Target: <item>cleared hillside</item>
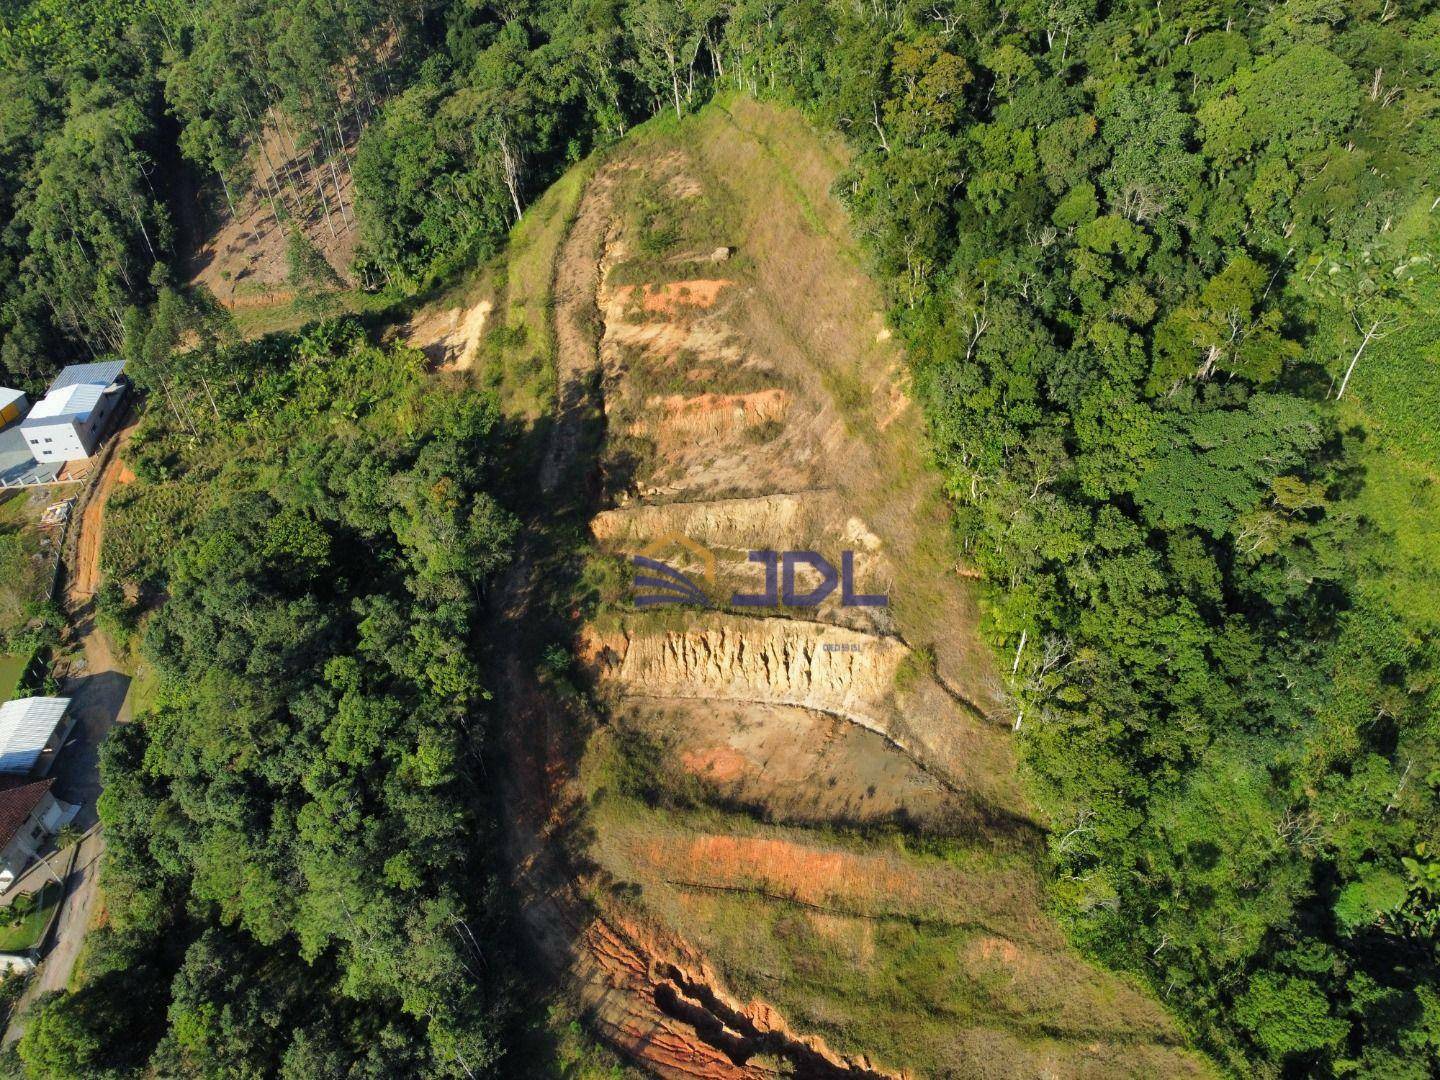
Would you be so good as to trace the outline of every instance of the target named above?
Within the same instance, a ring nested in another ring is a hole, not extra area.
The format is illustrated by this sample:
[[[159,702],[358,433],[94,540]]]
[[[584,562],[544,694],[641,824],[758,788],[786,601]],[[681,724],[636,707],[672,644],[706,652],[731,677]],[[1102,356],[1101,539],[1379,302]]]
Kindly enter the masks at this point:
[[[534,947],[597,1034],[662,1076],[1020,1076],[1203,1075],[1205,1067],[1160,1004],[1126,979],[1093,967],[1069,949],[1044,909],[1042,825],[1023,791],[969,572],[955,561],[938,479],[926,468],[921,417],[832,187],[844,161],[794,114],[734,98],[684,122],[647,125],[534,214],[570,225],[556,241],[551,282],[555,417],[535,430],[543,446],[536,501],[562,537],[534,540],[501,601],[534,626],[549,606],[568,622],[578,660],[568,666],[552,651],[537,669],[518,641],[506,660],[509,845]],[[886,607],[845,606],[733,608],[725,597],[758,584],[750,550],[852,551],[856,588],[888,596]],[[654,555],[708,583],[708,608],[634,605],[630,557],[660,540]],[[571,583],[559,567],[580,536],[585,570]],[[480,349],[480,379],[505,351]],[[492,333],[512,324],[502,295]]]

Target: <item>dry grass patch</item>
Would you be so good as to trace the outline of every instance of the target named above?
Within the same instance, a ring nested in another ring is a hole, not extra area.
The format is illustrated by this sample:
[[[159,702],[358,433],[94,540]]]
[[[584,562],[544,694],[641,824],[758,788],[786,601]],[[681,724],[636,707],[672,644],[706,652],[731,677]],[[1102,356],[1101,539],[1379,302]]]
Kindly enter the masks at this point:
[[[899,837],[883,843],[816,832],[768,828],[715,812],[658,813],[621,798],[605,797],[596,806],[597,851],[613,883],[601,900],[639,921],[684,928],[685,936],[735,994],[774,1005],[795,1029],[819,1034],[835,1048],[925,1075],[969,1075],[962,1063],[983,1057],[982,1047],[1005,1045],[1011,1075],[1022,1075],[1037,1053],[1059,1067],[1058,1075],[1109,1075],[1100,1066],[1115,1065],[1115,1044],[1124,1044],[1129,1075],[1187,1075],[1192,1062],[1166,1045],[1176,1038],[1161,1010],[1122,980],[1090,967],[1069,951],[1043,912],[1041,886],[1027,860],[948,842],[928,851],[910,849]]]

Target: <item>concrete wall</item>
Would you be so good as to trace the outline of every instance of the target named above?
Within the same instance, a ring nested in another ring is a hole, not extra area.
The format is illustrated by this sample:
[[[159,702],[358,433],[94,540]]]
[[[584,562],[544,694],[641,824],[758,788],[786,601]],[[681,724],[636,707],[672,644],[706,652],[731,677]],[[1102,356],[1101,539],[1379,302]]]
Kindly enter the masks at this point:
[[[31,771],[32,776],[43,777],[48,775],[59,755],[60,750],[76,723],[78,715],[73,708],[69,708],[51,735]]]
[[[32,455],[37,462],[54,463],[87,458],[90,453],[83,442],[81,428],[69,419],[58,418],[52,423],[35,422],[22,428]]]

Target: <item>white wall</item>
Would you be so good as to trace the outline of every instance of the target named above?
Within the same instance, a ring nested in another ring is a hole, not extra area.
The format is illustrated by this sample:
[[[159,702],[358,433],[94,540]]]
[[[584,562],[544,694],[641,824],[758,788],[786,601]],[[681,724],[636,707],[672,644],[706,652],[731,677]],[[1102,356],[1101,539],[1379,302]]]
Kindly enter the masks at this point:
[[[34,426],[24,426],[22,430],[33,458],[38,462],[62,462],[90,457],[90,451],[75,424],[69,420],[58,420],[54,423],[42,425],[37,422]]]

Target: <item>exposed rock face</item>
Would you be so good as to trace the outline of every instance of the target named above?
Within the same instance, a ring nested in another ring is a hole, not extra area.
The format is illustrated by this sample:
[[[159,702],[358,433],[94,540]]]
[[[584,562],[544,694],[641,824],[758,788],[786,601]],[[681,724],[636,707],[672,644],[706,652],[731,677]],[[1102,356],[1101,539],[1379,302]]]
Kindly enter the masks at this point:
[[[730,435],[744,432],[761,424],[782,422],[791,398],[789,393],[779,387],[741,394],[712,394],[655,396],[646,403],[661,414],[657,421],[649,422],[637,421],[630,427],[633,434],[650,434],[662,440],[698,436]]]
[[[645,541],[674,531],[707,545],[744,549],[753,548],[798,548],[813,540],[823,524],[839,516],[838,499],[833,491],[814,491],[801,494],[778,494],[695,502],[637,504],[601,512],[592,520],[591,529],[598,540],[617,546],[627,542]]]
[[[731,616],[711,614],[697,616],[689,629],[614,635],[590,640],[589,654],[594,657],[601,677],[655,695],[748,701],[777,705],[794,705],[840,716],[878,733],[888,734],[889,699],[897,667],[909,652],[897,640],[877,637],[842,628],[779,618],[739,619]]]

